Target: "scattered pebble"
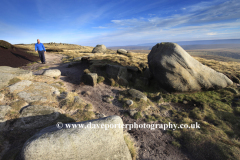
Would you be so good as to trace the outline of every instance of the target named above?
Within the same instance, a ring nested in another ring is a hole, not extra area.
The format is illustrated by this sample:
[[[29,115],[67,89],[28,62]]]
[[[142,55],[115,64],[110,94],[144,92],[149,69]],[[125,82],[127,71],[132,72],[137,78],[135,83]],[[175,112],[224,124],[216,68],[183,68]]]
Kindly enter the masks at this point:
[[[138,112],[135,110],[129,110],[129,113],[131,117],[135,117],[133,116]]]
[[[126,104],[129,106],[133,105],[133,101],[131,100],[126,100]]]
[[[92,95],[91,94],[91,92],[89,91],[83,91],[82,94],[84,97]]]
[[[108,96],[104,96],[102,99],[104,102],[111,103],[111,97],[107,95]]]
[[[3,101],[4,97],[4,94],[0,93],[0,101]]]
[[[184,104],[188,104],[188,101],[184,100],[183,103]]]

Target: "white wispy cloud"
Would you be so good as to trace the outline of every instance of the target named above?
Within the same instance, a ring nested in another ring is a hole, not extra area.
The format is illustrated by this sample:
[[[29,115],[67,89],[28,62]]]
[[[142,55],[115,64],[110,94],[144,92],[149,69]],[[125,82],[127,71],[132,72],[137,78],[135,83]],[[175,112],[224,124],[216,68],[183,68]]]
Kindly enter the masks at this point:
[[[184,7],[186,12],[183,14],[177,14],[166,17],[158,17],[158,16],[142,18],[121,19],[117,19],[111,20],[111,24],[106,25],[108,26],[117,29],[116,31],[104,34],[104,37],[109,39],[133,40],[144,39],[153,40],[181,38],[188,37],[192,39],[203,38],[208,38],[203,35],[214,37],[226,35],[234,37],[239,36],[240,22],[239,24],[240,14],[240,0],[221,1],[223,0],[216,0],[209,2],[201,2],[197,4],[189,6]],[[229,31],[229,34],[225,33]],[[99,37],[99,39],[103,38],[103,37]],[[223,36],[218,38],[224,38]]]
[[[240,0],[221,0],[203,1],[193,5],[182,6],[178,8],[174,7],[164,8],[163,4],[169,0],[161,1],[156,1],[143,5],[136,0],[110,1],[107,3],[103,1],[85,1],[83,5],[79,6],[79,9],[68,13],[66,8],[70,8],[73,6],[60,6],[61,3],[57,4],[51,3],[47,0],[36,0],[35,8],[39,16],[37,20],[41,21],[41,27],[35,28],[31,26],[23,28],[17,24],[13,25],[10,23],[4,23],[0,21],[0,37],[5,37],[17,43],[23,43],[32,39],[40,38],[47,42],[49,41],[73,42],[77,42],[80,44],[104,44],[109,45],[113,43],[119,44],[133,44],[153,42],[188,40],[214,38],[230,38],[234,37],[239,38],[240,34]],[[132,5],[134,3],[134,7],[128,7]],[[155,8],[159,6],[159,11]],[[128,4],[125,10],[125,4]],[[77,4],[77,2],[72,2]]]
[[[212,36],[213,35],[217,35],[217,33],[215,32],[211,32],[206,34]]]
[[[105,29],[109,27],[107,27],[100,26],[96,27],[92,27],[92,28]]]

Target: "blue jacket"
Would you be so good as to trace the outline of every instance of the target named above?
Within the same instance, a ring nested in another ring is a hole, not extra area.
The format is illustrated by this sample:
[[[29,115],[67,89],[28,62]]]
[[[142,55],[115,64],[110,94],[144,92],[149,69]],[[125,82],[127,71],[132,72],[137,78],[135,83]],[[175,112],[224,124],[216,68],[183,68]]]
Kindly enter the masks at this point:
[[[41,43],[38,44],[37,42],[35,45],[35,51],[39,50],[37,51],[44,51],[42,50],[46,51],[46,50],[43,44]]]

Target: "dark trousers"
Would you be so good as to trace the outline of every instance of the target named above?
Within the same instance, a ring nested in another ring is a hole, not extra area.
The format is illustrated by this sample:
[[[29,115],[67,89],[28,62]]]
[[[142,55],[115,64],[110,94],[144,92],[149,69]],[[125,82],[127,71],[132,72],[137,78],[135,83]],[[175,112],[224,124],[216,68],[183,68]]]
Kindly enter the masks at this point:
[[[44,51],[38,51],[39,57],[42,63],[45,63],[45,58]]]

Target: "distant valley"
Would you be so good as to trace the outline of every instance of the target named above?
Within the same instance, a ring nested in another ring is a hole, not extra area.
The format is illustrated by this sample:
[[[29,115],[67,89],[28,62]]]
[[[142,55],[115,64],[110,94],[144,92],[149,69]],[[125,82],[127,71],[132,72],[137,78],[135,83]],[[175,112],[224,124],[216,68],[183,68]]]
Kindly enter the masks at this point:
[[[193,56],[202,57],[202,58],[218,60],[219,61],[233,61],[240,62],[240,39],[228,39],[224,40],[210,40],[192,41],[188,41],[174,42],[178,44],[190,54]],[[107,47],[110,49],[114,50],[121,49],[119,48],[139,53],[144,53],[148,54],[151,50],[153,46],[157,44],[158,43],[147,43],[143,44],[133,45],[123,46],[119,46]]]

